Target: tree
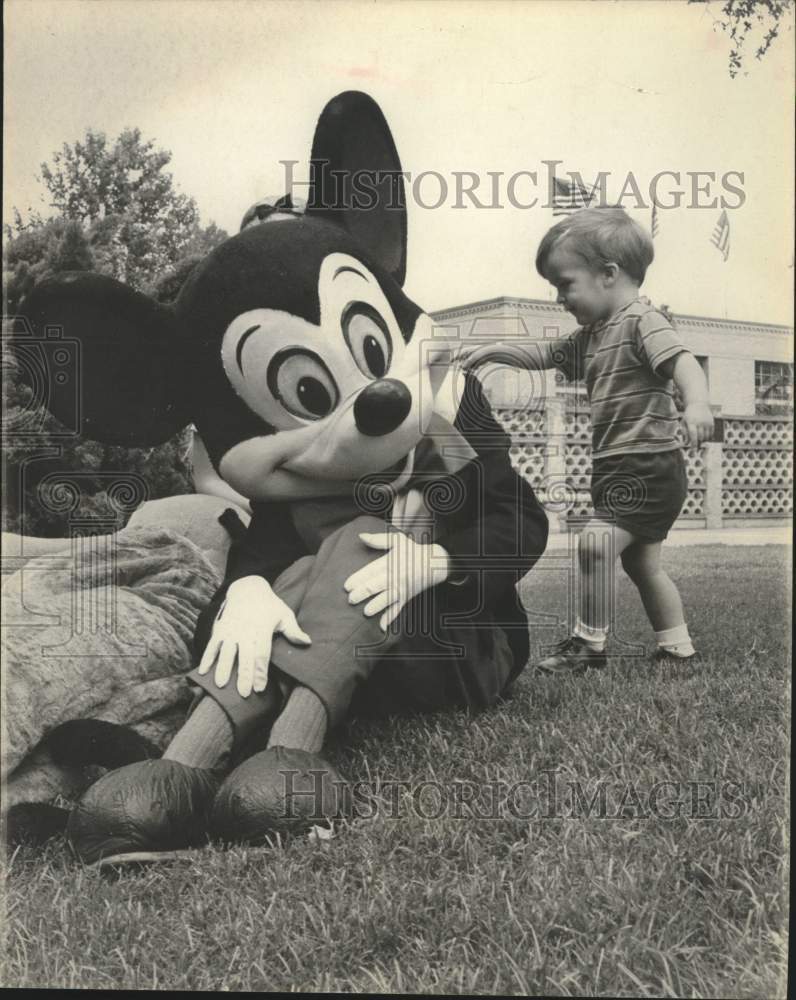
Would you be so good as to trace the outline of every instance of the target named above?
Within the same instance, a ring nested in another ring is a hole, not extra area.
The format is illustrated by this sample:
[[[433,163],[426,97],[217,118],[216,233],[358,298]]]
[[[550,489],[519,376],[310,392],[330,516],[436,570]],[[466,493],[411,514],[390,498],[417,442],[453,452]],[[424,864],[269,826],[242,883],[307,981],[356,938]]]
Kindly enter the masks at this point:
[[[143,140],[138,129],[127,129],[110,145],[103,133],[88,130],[83,140],[63,146],[41,170],[41,177],[56,215],[46,219],[34,211],[25,220],[16,209],[12,227],[6,226],[3,271],[4,312],[8,316],[17,314],[22,300],[40,280],[64,271],[93,270],[115,277],[167,304],[174,301],[190,269],[228,235],[212,223],[202,228],[195,202],[174,189],[171,175],[164,170],[172,155]],[[46,411],[34,408],[32,392],[11,358],[4,358],[3,397],[6,434],[3,517],[5,530],[47,535],[68,534],[68,514],[49,509],[39,493],[39,484],[49,473],[73,470],[97,473],[84,480],[80,514],[102,514],[106,531],[111,507],[103,488],[108,473],[139,473],[147,482],[151,498],[192,491],[187,458],[187,435],[183,432],[156,449],[129,449],[104,446],[93,441],[57,438],[58,424]],[[36,450],[44,457],[49,449],[53,457],[32,458],[31,448],[23,434],[15,441],[13,428],[36,426]]]
[[[729,73],[731,78],[735,78],[742,70],[747,36],[757,33],[759,37],[754,57],[759,60],[765,55],[780,32],[780,28],[788,13],[794,7],[794,0],[724,0],[719,17],[715,20],[714,25],[730,35],[731,47],[729,58]],[[688,0],[689,3],[708,3],[710,0]]]
[[[35,227],[26,227],[15,237],[8,240],[5,248],[3,266],[3,289],[4,309],[7,316],[15,314],[23,297],[29,293],[37,282],[47,277],[65,270],[91,270],[96,267],[88,236],[77,222],[60,217],[41,222]]]
[[[93,268],[145,291],[178,265],[185,256],[204,253],[227,237],[225,232],[212,224],[201,228],[196,202],[175,189],[172,176],[164,169],[171,162],[171,153],[143,140],[139,129],[125,129],[112,144],[104,133],[88,129],[82,140],[64,144],[40,170],[50,206],[61,220],[71,220],[83,230],[90,249]],[[32,212],[26,221],[15,208],[13,227],[6,229],[12,259],[12,242],[25,234],[38,233],[44,242],[53,236],[45,230],[54,220],[44,220],[39,212]]]
[[[83,141],[63,145],[61,151],[53,154],[51,166],[46,163],[41,164],[41,177],[50,194],[52,207],[65,217],[88,223],[110,216],[119,216],[131,213],[136,219],[153,227],[167,223],[192,226],[198,221],[195,203],[184,195],[174,193],[171,175],[163,171],[171,159],[171,153],[165,150],[155,150],[153,141],[143,141],[139,129],[125,129],[110,148],[104,133],[88,129]]]

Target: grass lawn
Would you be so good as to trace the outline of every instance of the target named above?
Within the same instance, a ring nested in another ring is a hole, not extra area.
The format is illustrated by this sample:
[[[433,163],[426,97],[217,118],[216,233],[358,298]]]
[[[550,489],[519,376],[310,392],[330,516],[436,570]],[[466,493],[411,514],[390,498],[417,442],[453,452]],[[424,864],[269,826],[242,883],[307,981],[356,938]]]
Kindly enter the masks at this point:
[[[682,590],[692,633],[706,658],[698,667],[656,667],[632,648],[652,640],[636,593],[623,577],[617,587],[622,653],[605,672],[576,679],[540,679],[526,671],[504,704],[473,719],[457,714],[358,726],[329,747],[328,757],[352,780],[380,782],[377,817],[356,819],[324,844],[297,839],[284,846],[199,851],[191,860],[110,880],[73,862],[61,841],[41,853],[22,848],[6,860],[3,986],[125,988],[708,997],[784,998],[788,903],[787,883],[790,553],[780,547],[736,548],[670,548],[666,566]],[[525,583],[524,600],[534,612],[532,642],[548,644],[564,636],[568,586],[565,569],[537,569]]]

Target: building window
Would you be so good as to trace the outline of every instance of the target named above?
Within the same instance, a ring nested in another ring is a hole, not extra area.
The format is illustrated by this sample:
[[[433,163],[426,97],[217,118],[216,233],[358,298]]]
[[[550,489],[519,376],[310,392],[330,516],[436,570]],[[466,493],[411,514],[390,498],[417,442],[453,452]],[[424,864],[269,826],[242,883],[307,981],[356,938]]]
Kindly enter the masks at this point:
[[[562,372],[555,370],[555,377],[556,396],[564,398],[567,411],[589,411],[589,402],[585,384],[581,381],[569,382]]]
[[[755,361],[755,413],[759,415],[787,415],[793,413],[793,364],[781,362],[763,361]]]

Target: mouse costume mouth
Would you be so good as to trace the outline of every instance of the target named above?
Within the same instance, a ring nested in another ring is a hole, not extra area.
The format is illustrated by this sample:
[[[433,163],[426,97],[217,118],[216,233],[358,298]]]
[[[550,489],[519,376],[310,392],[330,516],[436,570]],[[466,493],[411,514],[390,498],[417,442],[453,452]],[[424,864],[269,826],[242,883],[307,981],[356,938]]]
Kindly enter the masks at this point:
[[[408,453],[388,467],[376,473],[381,478],[385,478],[386,484],[400,490],[414,472],[416,448],[414,446]],[[275,466],[274,471],[295,472],[291,467],[291,462],[288,460]]]
[[[408,482],[414,470],[415,462],[416,448],[412,448],[408,455],[385,470],[382,474],[391,478],[389,484],[396,492],[401,490]]]

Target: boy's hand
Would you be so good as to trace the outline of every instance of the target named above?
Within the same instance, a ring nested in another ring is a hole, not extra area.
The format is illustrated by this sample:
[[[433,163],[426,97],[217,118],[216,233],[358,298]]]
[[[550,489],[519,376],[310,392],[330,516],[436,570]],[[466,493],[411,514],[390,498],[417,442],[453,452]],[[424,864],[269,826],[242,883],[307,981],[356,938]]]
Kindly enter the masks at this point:
[[[672,377],[685,405],[682,417],[690,447],[697,447],[712,438],[714,421],[710,408],[707,382],[703,371],[693,355],[688,350],[683,350],[675,357],[671,374],[667,374],[666,370],[662,365],[661,372],[666,377]]]
[[[390,624],[413,597],[430,587],[445,581],[450,573],[449,556],[441,545],[417,543],[408,535],[400,531],[381,533],[362,533],[359,537],[368,547],[384,551],[384,555],[367,564],[348,577],[343,585],[348,594],[350,604],[357,604],[369,598],[362,612],[368,617],[381,613],[380,626],[385,633]]]
[[[226,600],[216,619],[213,630],[198,669],[200,675],[208,674],[215,665],[215,684],[221,688],[226,686],[237,663],[237,689],[241,697],[247,698],[253,691],[262,692],[266,689],[273,636],[279,633],[292,643],[308,645],[312,640],[299,626],[292,610],[275,594],[266,580],[260,577],[250,576],[236,581],[228,588]]]
[[[683,414],[683,418],[690,446],[697,447],[706,441],[712,440],[714,426],[714,418],[709,406],[703,402],[695,402],[686,406]]]
[[[467,370],[489,362],[524,368],[532,367],[529,363],[530,354],[527,348],[520,344],[514,344],[502,342],[495,342],[481,345],[462,344],[456,353],[454,361]]]

